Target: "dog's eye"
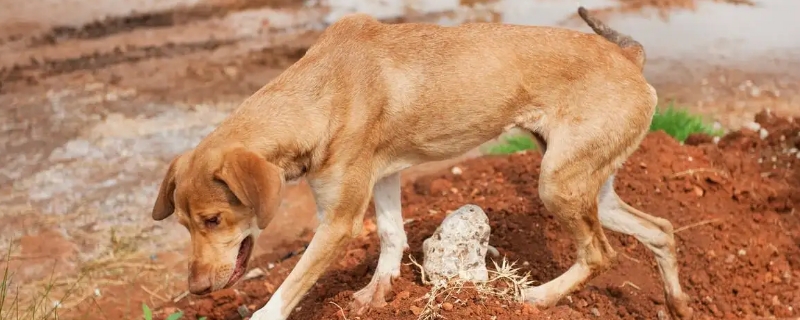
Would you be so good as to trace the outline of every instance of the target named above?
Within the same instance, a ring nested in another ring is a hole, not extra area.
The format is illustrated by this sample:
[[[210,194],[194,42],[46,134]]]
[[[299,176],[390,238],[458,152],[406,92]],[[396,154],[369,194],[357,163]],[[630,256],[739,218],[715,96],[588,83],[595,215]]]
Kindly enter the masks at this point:
[[[212,217],[205,220],[205,226],[208,228],[213,228],[219,225],[220,221],[218,216],[214,216],[216,217]]]

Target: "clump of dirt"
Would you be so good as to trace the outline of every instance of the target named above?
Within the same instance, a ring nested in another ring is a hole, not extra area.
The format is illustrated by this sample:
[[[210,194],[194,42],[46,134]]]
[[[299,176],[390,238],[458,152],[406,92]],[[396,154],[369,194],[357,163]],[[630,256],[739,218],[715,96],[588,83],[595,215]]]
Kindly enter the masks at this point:
[[[708,137],[694,137],[692,145],[682,145],[662,132],[651,133],[617,175],[616,188],[621,197],[633,205],[670,221],[675,225],[682,284],[689,295],[698,319],[737,319],[761,317],[797,317],[800,308],[800,215],[795,211],[800,202],[800,159],[796,150],[800,145],[800,126],[798,122],[761,113],[756,120],[768,134],[746,130],[730,133],[715,144]],[[484,207],[492,228],[490,243],[504,256],[517,263],[538,284],[552,279],[572,265],[575,254],[572,241],[538,199],[537,180],[541,157],[536,152],[499,157],[485,157],[467,161],[459,165],[459,175],[448,171],[418,179],[403,188],[403,207],[410,247],[408,254],[418,261],[422,261],[421,242],[431,235],[448,212],[469,202]],[[660,278],[652,254],[632,237],[607,231],[608,236],[621,256],[614,268],[551,308],[543,310],[480,295],[473,290],[466,289],[450,297],[441,312],[446,318],[531,319],[657,319],[659,312],[666,312]],[[348,308],[353,293],[367,284],[377,264],[379,244],[369,212],[364,234],[351,243],[343,255],[317,283],[291,315],[290,319],[354,319]],[[183,310],[188,319],[204,316],[210,319],[241,319],[236,307],[243,306],[252,311],[262,306],[298,261],[299,255],[273,265],[276,257],[256,258],[253,265],[269,270],[264,277],[245,281],[232,290],[201,297],[191,297],[167,306],[167,311]],[[388,306],[361,315],[359,319],[417,319],[431,289],[422,285],[419,272],[406,256],[400,277],[387,297]]]

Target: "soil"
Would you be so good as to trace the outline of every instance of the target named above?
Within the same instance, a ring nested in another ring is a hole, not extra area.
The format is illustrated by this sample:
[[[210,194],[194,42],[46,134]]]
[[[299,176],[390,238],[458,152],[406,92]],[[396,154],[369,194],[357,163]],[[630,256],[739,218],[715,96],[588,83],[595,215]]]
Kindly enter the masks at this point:
[[[618,174],[616,188],[621,197],[633,205],[671,221],[675,226],[682,285],[691,297],[697,319],[740,319],[797,317],[800,305],[800,215],[796,210],[800,204],[800,162],[796,150],[800,145],[800,118],[786,119],[762,112],[755,118],[769,134],[763,141],[756,131],[745,129],[727,134],[716,145],[709,136],[694,135],[683,146],[661,131],[650,134]],[[538,283],[546,282],[563,272],[572,264],[575,254],[572,241],[538,199],[536,183],[541,156],[537,153],[522,153],[508,156],[489,156],[469,160],[457,165],[463,171],[457,175],[447,169],[406,183],[403,189],[403,209],[410,246],[410,256],[422,262],[421,242],[430,236],[448,212],[468,203],[478,204],[487,211],[492,229],[490,243],[504,256],[515,262]],[[520,304],[483,296],[468,288],[448,300],[451,304],[441,313],[445,318],[528,319],[535,315],[541,319],[657,319],[665,310],[662,286],[652,254],[633,238],[608,231],[608,235],[620,256],[612,270],[599,276],[555,307],[541,310]],[[364,234],[351,243],[342,257],[317,283],[292,314],[290,319],[380,319],[416,319],[430,288],[421,284],[419,271],[405,257],[401,277],[395,282],[386,307],[360,315],[350,314],[348,307],[354,292],[367,284],[377,263],[379,244],[369,212]],[[253,265],[268,270],[265,277],[245,281],[234,288],[201,297],[191,296],[177,303],[164,306],[162,313],[183,310],[189,320],[204,316],[208,319],[242,319],[236,309],[243,305],[252,311],[264,304],[298,260],[298,255],[279,262],[275,256],[255,258]],[[302,250],[303,241],[294,244]]]

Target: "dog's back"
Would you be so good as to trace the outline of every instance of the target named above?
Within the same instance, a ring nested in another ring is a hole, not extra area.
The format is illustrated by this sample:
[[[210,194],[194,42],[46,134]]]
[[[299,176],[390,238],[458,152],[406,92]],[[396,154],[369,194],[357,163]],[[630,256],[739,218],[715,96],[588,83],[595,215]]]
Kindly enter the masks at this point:
[[[482,143],[518,123],[538,122],[543,131],[556,126],[550,119],[562,119],[564,114],[574,114],[589,118],[610,112],[583,99],[628,90],[644,91],[643,99],[650,99],[650,89],[634,60],[629,59],[621,47],[597,35],[557,28],[486,23],[467,24],[456,27],[444,27],[432,24],[383,24],[366,15],[356,14],[344,18],[329,28],[307,54],[310,59],[325,61],[331,75],[321,76],[346,99],[338,108],[355,108],[359,112],[337,112],[352,115],[344,122],[381,133],[373,136],[381,140],[391,140],[393,147],[406,151],[418,148],[414,157],[427,161],[446,158]],[[651,101],[633,101],[639,108],[651,108]],[[628,110],[618,112],[647,114],[650,110]],[[452,140],[453,136],[459,136],[458,143],[443,143]],[[427,145],[437,145],[436,150],[424,150]],[[441,130],[441,123],[448,123],[448,130]],[[579,112],[569,109],[575,106],[583,109]]]

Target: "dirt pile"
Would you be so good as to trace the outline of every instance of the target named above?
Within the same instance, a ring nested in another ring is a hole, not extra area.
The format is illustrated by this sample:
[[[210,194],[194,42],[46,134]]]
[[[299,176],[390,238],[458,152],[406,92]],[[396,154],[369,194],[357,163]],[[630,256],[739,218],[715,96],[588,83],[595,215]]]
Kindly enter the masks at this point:
[[[628,202],[655,215],[669,219],[675,225],[682,284],[690,296],[698,319],[720,318],[725,319],[797,316],[800,311],[800,215],[795,209],[800,205],[800,160],[795,149],[800,148],[800,124],[763,113],[756,120],[766,132],[748,130],[733,132],[714,145],[709,137],[695,136],[682,146],[664,133],[651,133],[618,174],[616,190]],[[511,261],[516,261],[539,283],[548,281],[566,270],[573,263],[574,250],[570,239],[538,199],[537,178],[541,156],[534,152],[501,157],[485,157],[460,163],[461,173],[457,175],[448,171],[418,179],[403,188],[404,213],[412,257],[422,262],[421,242],[432,234],[447,212],[467,203],[474,203],[486,209],[492,229],[490,243]],[[471,290],[465,290],[448,299],[449,305],[441,312],[447,318],[528,319],[534,314],[544,319],[658,319],[658,311],[665,310],[661,283],[652,254],[632,237],[609,232],[608,236],[621,256],[615,267],[553,308],[542,310],[482,297]],[[420,275],[408,257],[385,307],[358,317],[346,311],[353,293],[367,284],[377,263],[379,245],[370,213],[363,236],[352,243],[346,253],[312,289],[292,315],[291,319],[372,319],[417,319],[429,288],[420,285]],[[253,310],[265,303],[300,257],[294,256],[273,266],[276,257],[259,257],[253,265],[270,270],[265,277],[246,281],[235,288],[203,297],[189,297],[162,310],[161,315],[180,308],[191,319],[202,316],[212,319],[241,319],[236,308],[241,305]],[[308,239],[301,239],[292,250]]]

